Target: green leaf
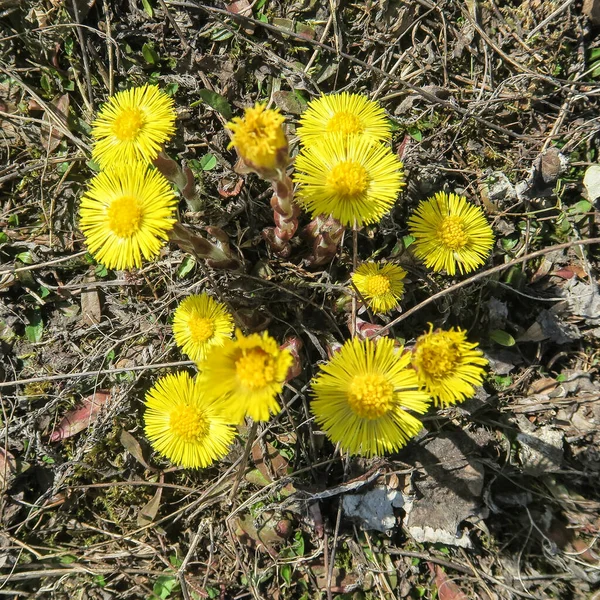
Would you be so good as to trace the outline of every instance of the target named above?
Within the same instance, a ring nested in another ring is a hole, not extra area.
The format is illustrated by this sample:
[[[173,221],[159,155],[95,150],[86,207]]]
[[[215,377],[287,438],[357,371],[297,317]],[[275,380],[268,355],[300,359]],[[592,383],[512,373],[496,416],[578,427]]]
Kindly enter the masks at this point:
[[[150,0],[142,0],[142,4],[145,11],[151,19],[152,17],[153,19],[153,9],[149,1]]]
[[[227,100],[222,95],[207,89],[201,89],[198,93],[203,101],[222,115],[225,119],[230,120],[233,115],[231,106]]]
[[[584,214],[592,210],[592,204],[587,200],[582,199],[573,206],[569,207],[568,212],[573,215],[578,214]]]
[[[287,586],[291,586],[291,576],[292,572],[291,567],[289,564],[283,564],[280,569],[280,573],[282,578],[285,582]]]
[[[508,346],[506,347],[514,346],[516,342],[512,335],[502,330],[494,330],[489,333],[490,339],[503,346]]]
[[[180,265],[177,270],[177,278],[181,279],[185,278],[192,270],[196,263],[196,259],[190,256],[186,256]]]
[[[40,79],[40,84],[42,88],[45,92],[50,93],[51,91],[51,86],[50,81],[46,74],[43,74]]]
[[[209,171],[213,169],[217,166],[217,161],[216,157],[212,154],[208,153],[203,156],[200,160],[200,165],[203,171]]]
[[[37,343],[41,341],[44,327],[42,318],[39,312],[35,311],[29,318],[29,324],[25,328],[25,335],[28,341],[32,343]]]
[[[163,91],[169,96],[173,97],[176,93],[178,91],[179,85],[179,84],[175,82],[171,82],[164,86]]]
[[[176,577],[172,576],[164,575],[160,575],[157,579],[153,587],[153,592],[158,598],[165,599],[170,595],[174,588],[177,583]]]
[[[64,565],[68,565],[74,563],[72,562],[76,562],[77,558],[76,556],[68,554],[66,554],[60,558],[60,563]],[[48,458],[50,457],[46,457],[44,458]]]
[[[13,214],[9,216],[7,221],[9,226],[15,226],[15,227],[19,225],[19,217],[17,214]]]
[[[31,252],[27,251],[17,254],[15,258],[19,261],[24,264],[29,265],[33,264],[34,261]]]
[[[0,232],[0,243],[7,243],[9,240],[10,239],[7,234],[3,233],[5,232]]]
[[[211,33],[211,41],[224,41],[229,39],[234,36],[232,32],[225,28],[214,28]]]
[[[412,127],[408,129],[408,132],[411,137],[418,142],[421,142],[423,138],[422,132],[416,127]]]
[[[144,58],[148,64],[154,65],[158,63],[160,59],[154,48],[153,44],[149,43],[144,43],[142,49],[142,53]]]
[[[408,248],[415,240],[415,239],[417,239],[410,235],[404,235],[402,239],[404,247],[404,248]]]

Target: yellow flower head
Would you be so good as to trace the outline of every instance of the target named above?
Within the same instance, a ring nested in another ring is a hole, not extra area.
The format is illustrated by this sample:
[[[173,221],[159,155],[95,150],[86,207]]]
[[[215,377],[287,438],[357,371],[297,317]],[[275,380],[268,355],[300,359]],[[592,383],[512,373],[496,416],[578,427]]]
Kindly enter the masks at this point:
[[[361,295],[366,301],[370,309],[375,313],[386,313],[396,307],[403,294],[404,286],[403,281],[407,272],[399,266],[389,263],[382,265],[372,262],[367,262],[360,265],[352,276],[352,281]]]
[[[344,93],[327,95],[311,101],[300,119],[297,134],[303,144],[310,145],[328,134],[359,135],[371,142],[376,142],[389,140],[391,136],[391,128],[383,109],[378,103],[370,100],[365,95]]]
[[[235,430],[224,415],[225,404],[214,395],[208,395],[197,379],[193,379],[185,372],[164,376],[147,392],[145,400],[146,410],[144,415],[145,433],[154,449],[177,465],[188,468],[196,468],[205,467],[226,455],[235,435]]]
[[[440,329],[432,331],[433,327],[430,323],[430,331],[419,337],[413,350],[411,362],[416,371],[419,380],[426,390],[432,397],[436,406],[446,406],[472,397],[475,392],[475,387],[482,384],[484,373],[484,367],[489,363],[483,356],[481,350],[477,349],[477,343],[469,343],[466,338],[466,331],[460,329],[445,331]]]
[[[437,271],[445,270],[450,275],[455,275],[457,266],[461,274],[470,272],[484,263],[489,254],[494,243],[494,234],[483,213],[482,209],[469,203],[465,197],[439,192],[434,197],[420,203],[415,213],[409,220],[410,234],[416,239],[412,246],[415,256],[423,260],[427,267]]]
[[[241,423],[247,415],[256,421],[268,421],[271,414],[276,414],[281,410],[275,396],[282,391],[289,368],[293,361],[291,353],[287,349],[281,350],[275,340],[266,333],[245,336],[237,329],[235,340],[225,340],[222,347],[213,349],[199,366],[202,372],[200,376],[205,387],[215,394],[227,397],[228,413],[234,423]]]
[[[403,353],[403,347],[395,351],[393,339],[381,338],[375,343],[369,339],[361,340],[355,338],[348,341],[321,370],[312,383],[314,398],[311,403],[311,409],[319,425],[334,443],[340,443],[342,450],[355,454],[371,456],[395,451],[405,445],[422,427],[421,422],[406,410],[424,414],[428,409],[430,398],[420,387],[414,370],[408,367],[411,355]]]
[[[93,149],[93,157],[103,168],[137,160],[149,163],[156,158],[163,145],[173,134],[175,130],[174,124],[176,116],[173,106],[173,100],[156,86],[145,85],[119,92],[111,97],[102,108],[92,126],[92,135],[96,142]]]
[[[300,185],[297,192],[297,202],[316,217],[321,214],[330,215],[345,225],[360,225],[378,222],[393,205],[404,182],[403,177],[402,164],[388,147],[380,143],[373,143],[361,136],[345,136],[338,134],[325,137],[304,149],[296,159],[294,181]]]
[[[80,227],[85,237],[89,250],[99,262],[112,269],[128,269],[142,266],[142,256],[149,260],[158,254],[175,222],[176,199],[170,185],[158,171],[149,169],[144,163],[126,163],[101,172],[92,179],[90,186],[81,199],[80,214]]]
[[[256,103],[254,107],[246,108],[244,118],[236,117],[226,125],[233,133],[229,147],[235,147],[248,168],[256,172],[267,179],[273,176],[277,170],[285,169],[289,163],[288,144],[282,125],[284,120],[278,109],[267,109],[265,104]]]
[[[175,310],[173,322],[173,332],[176,343],[191,360],[198,362],[204,359],[207,354],[216,346],[222,346],[225,340],[231,337],[233,329],[233,319],[223,304],[204,293],[199,295],[191,295],[184,299]]]

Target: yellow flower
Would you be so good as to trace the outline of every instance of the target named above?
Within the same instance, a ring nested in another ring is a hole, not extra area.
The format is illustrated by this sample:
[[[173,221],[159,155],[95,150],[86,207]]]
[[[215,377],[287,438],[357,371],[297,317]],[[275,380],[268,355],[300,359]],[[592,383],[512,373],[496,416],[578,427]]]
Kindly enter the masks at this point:
[[[374,144],[361,136],[344,136],[340,134],[332,135],[304,148],[296,160],[294,180],[299,186],[297,193],[297,201],[315,217],[321,214],[330,215],[345,225],[361,225],[377,222],[388,212],[395,202],[401,188],[404,184],[403,177],[402,164],[388,147],[379,143]]]
[[[173,217],[176,207],[176,199],[170,186],[164,177],[155,170],[150,170],[144,163],[130,163],[116,166],[101,172],[92,179],[90,186],[81,199],[80,216],[80,227],[84,234],[89,250],[99,262],[112,269],[128,269],[141,266],[143,255],[147,260],[156,257],[175,221]]]
[[[407,272],[399,266],[389,263],[382,265],[372,262],[367,262],[360,265],[352,276],[352,281],[363,298],[374,313],[386,313],[396,307],[403,294],[404,286],[403,281]]]
[[[281,410],[275,396],[282,391],[289,368],[292,364],[292,355],[287,349],[281,350],[275,340],[266,333],[245,336],[237,329],[235,340],[225,340],[223,346],[212,350],[199,366],[202,372],[200,376],[204,386],[216,395],[227,397],[228,413],[234,423],[241,423],[247,415],[256,421],[268,421],[271,414],[276,414]]]
[[[175,130],[174,124],[176,116],[173,106],[173,100],[156,86],[145,85],[119,92],[111,97],[102,108],[92,126],[92,135],[96,141],[92,154],[94,159],[104,168],[111,165],[118,165],[136,160],[150,162],[156,158],[163,145],[173,134]]]
[[[208,395],[205,389],[185,372],[164,376],[147,393],[145,399],[146,410],[144,415],[145,433],[154,449],[177,465],[188,468],[206,467],[227,454],[229,447],[235,436],[235,430],[224,415],[225,404],[214,395]]]
[[[417,373],[419,380],[426,390],[432,397],[436,406],[445,406],[462,401],[473,396],[475,392],[475,387],[482,384],[484,373],[484,368],[488,363],[483,354],[477,347],[478,343],[469,343],[466,338],[466,331],[460,329],[444,331],[440,329],[432,331],[433,327],[430,323],[430,331],[419,337],[413,350],[411,362]]]
[[[233,329],[233,319],[223,304],[204,294],[192,295],[184,299],[175,310],[173,322],[173,332],[176,343],[191,360],[198,362],[204,359],[208,353],[216,346],[222,346],[225,340],[231,337]]]
[[[297,134],[303,144],[308,145],[318,141],[325,135],[330,134],[359,135],[371,142],[385,141],[391,139],[391,128],[383,109],[378,103],[370,100],[365,95],[344,93],[327,95],[310,101],[306,110],[300,119]]]
[[[369,339],[363,340],[355,338],[346,343],[321,370],[312,383],[314,398],[311,403],[311,409],[318,423],[334,443],[340,443],[342,450],[355,454],[371,456],[395,451],[405,445],[422,427],[421,421],[406,411],[408,409],[418,413],[426,413],[430,399],[420,387],[415,371],[409,367],[410,355],[403,352],[403,347],[395,351],[393,340],[384,337],[375,343]]]
[[[246,108],[243,118],[236,117],[225,126],[234,133],[228,148],[235,147],[247,167],[266,179],[276,176],[278,170],[284,170],[289,163],[288,144],[282,125],[284,120],[278,109],[267,109],[265,104],[256,103],[254,107]]]
[[[416,239],[412,245],[415,256],[424,261],[427,267],[437,271],[445,270],[450,275],[455,275],[457,266],[461,274],[472,271],[484,263],[489,254],[494,243],[494,234],[483,213],[482,209],[467,202],[466,197],[440,192],[433,197],[421,203],[409,221],[410,234]]]

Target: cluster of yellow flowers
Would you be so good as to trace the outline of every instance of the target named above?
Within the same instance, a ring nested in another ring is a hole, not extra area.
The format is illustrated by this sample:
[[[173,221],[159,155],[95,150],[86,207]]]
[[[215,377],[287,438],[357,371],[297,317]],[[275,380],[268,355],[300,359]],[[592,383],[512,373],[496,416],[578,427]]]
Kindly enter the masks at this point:
[[[163,145],[174,133],[175,113],[172,99],[156,86],[146,85],[116,93],[104,106],[93,124],[92,133],[95,141],[92,156],[102,170],[92,180],[81,200],[80,211],[80,226],[92,255],[110,269],[128,269],[142,266],[142,257],[149,259],[157,256],[175,222],[176,198],[170,185],[160,173],[150,167]]]
[[[293,362],[292,355],[265,332],[246,336],[238,329],[233,339],[234,320],[224,305],[204,293],[185,298],[174,313],[173,330],[176,343],[198,366],[197,376],[181,373],[163,376],[146,395],[145,432],[154,448],[173,462],[184,467],[205,467],[226,454],[235,434],[235,427],[247,417],[263,422],[280,411],[278,399]],[[420,420],[411,413],[424,414],[432,403],[442,407],[471,397],[483,380],[487,360],[462,329],[434,330],[432,325],[408,351],[387,338],[377,340],[352,338],[321,367],[312,382],[312,409],[316,422],[342,450],[370,456],[399,449],[423,427]],[[94,158],[102,168],[81,200],[81,226],[91,253],[109,268],[124,269],[141,266],[142,258],[155,258],[175,222],[176,198],[168,181],[150,165],[174,131],[175,115],[172,100],[155,86],[147,85],[121,92],[110,98],[93,124]],[[344,93],[325,96],[310,102],[296,130],[301,143],[294,170],[295,195],[290,188],[279,192],[280,201],[295,202],[313,216],[337,219],[342,225],[355,227],[378,222],[393,207],[404,182],[403,164],[390,149],[391,126],[381,106],[361,95]],[[494,243],[494,235],[481,209],[458,195],[441,192],[420,204],[408,222],[414,255],[435,271],[468,273],[484,263]],[[248,168],[274,183],[274,189],[287,186],[286,169],[291,161],[281,113],[258,104],[226,125],[233,133],[231,142]],[[403,295],[406,271],[396,264],[367,261],[356,267],[351,284],[375,315],[396,309]],[[288,205],[290,224],[296,213]]]
[[[205,294],[186,297],[176,309],[173,320],[173,332],[176,343],[198,366],[199,374],[193,379],[186,372],[161,378],[146,395],[145,432],[153,447],[173,462],[184,467],[205,467],[226,454],[235,436],[235,425],[242,423],[247,416],[256,421],[266,421],[281,410],[276,398],[282,390],[288,371],[292,364],[292,356],[287,349],[280,349],[275,341],[267,332],[245,336],[238,329],[235,340],[231,338],[233,330],[233,318],[224,305]]]

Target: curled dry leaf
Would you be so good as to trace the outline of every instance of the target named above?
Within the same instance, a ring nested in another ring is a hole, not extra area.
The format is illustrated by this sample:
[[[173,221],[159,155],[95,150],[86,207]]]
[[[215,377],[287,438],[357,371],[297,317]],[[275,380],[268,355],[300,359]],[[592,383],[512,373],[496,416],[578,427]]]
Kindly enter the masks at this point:
[[[56,149],[64,136],[64,130],[61,130],[46,112],[43,118],[43,123],[40,134],[40,140],[45,149],[50,153]],[[64,94],[53,101],[52,105],[56,110],[54,111],[64,119],[64,127],[67,128],[66,124],[69,111],[70,98],[68,94]]]
[[[468,600],[468,596],[451,580],[449,579],[447,575],[439,565],[434,565],[429,562],[427,564],[431,572],[435,574],[435,581],[438,591],[438,598],[441,600]]]
[[[14,457],[11,453],[4,449],[0,448],[0,493],[2,493],[8,489],[16,472],[16,462]]]
[[[50,442],[56,442],[73,436],[85,429],[96,421],[101,409],[112,396],[109,392],[99,390],[85,399],[80,407],[68,412],[62,419],[57,428],[54,429],[50,436]]]

